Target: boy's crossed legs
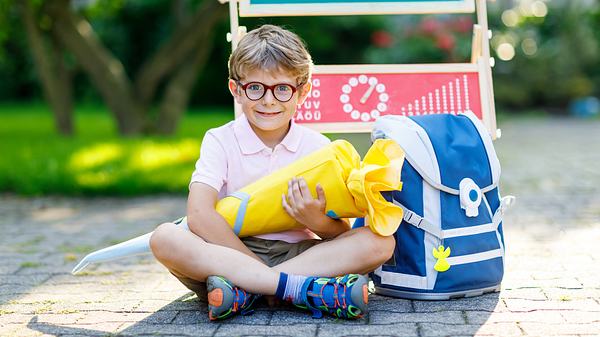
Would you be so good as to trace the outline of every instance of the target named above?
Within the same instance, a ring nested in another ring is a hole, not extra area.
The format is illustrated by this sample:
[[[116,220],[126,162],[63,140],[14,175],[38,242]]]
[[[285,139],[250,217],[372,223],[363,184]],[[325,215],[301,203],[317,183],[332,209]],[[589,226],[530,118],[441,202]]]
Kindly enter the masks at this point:
[[[347,290],[351,292],[353,283],[360,283],[355,275],[349,277],[333,279],[336,276],[349,274],[363,274],[371,271],[386,261],[392,255],[395,244],[393,237],[383,237],[373,233],[367,228],[361,228],[348,231],[331,240],[317,244],[298,255],[272,268],[234,249],[209,243],[196,235],[171,223],[165,223],[156,229],[150,241],[151,247],[155,257],[178,277],[202,281],[213,275],[219,275],[234,283],[233,291],[243,291],[237,299],[243,304],[251,300],[246,293],[237,286],[253,294],[276,295],[280,298],[291,298],[295,304],[304,304],[313,310],[313,315],[318,316],[315,309],[326,310],[328,305],[338,301],[338,295],[343,298],[346,294],[336,294]],[[324,305],[320,309],[315,301],[306,299],[307,292],[312,296],[334,296],[333,300],[319,299]],[[210,287],[228,281],[212,277],[208,282]],[[305,282],[307,276],[316,275],[330,279],[311,277]],[[362,294],[363,289],[358,289],[364,297],[366,310],[366,293]],[[303,303],[301,291],[303,291],[304,301],[310,303]],[[288,274],[289,278],[286,287],[285,280]]]

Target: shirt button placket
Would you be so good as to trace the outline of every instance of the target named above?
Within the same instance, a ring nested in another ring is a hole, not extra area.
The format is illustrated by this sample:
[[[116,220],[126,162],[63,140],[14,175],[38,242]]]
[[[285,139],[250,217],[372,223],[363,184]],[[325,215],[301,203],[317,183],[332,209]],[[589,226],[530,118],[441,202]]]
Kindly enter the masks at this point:
[[[268,170],[270,174],[274,169],[274,157],[275,159],[274,151],[272,150],[266,149],[265,152],[265,154],[269,162]]]
[[[271,171],[275,171],[277,168],[278,167],[277,162],[277,153],[278,152],[274,151],[271,156]]]

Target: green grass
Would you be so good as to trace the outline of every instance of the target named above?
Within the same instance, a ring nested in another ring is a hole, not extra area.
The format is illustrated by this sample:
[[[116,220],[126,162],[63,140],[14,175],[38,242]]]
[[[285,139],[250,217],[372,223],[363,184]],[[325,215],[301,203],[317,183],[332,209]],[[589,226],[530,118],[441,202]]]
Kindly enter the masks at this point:
[[[38,262],[28,261],[27,262],[23,262],[19,265],[23,268],[36,268],[41,266],[42,264]]]
[[[63,244],[58,247],[58,250],[62,252],[67,253],[76,254],[74,253],[82,254],[87,253],[93,250],[94,247],[87,245],[75,245],[77,246],[65,245]]]
[[[57,134],[54,128],[51,112],[44,104],[0,104],[0,192],[10,192],[26,195],[59,194],[64,195],[136,195],[154,193],[186,193],[189,179],[194,167],[203,135],[208,129],[224,124],[232,118],[232,109],[221,108],[190,111],[182,120],[178,132],[172,136],[142,136],[123,138],[117,134],[113,119],[104,108],[90,106],[78,107],[75,113],[76,136],[66,137]]]

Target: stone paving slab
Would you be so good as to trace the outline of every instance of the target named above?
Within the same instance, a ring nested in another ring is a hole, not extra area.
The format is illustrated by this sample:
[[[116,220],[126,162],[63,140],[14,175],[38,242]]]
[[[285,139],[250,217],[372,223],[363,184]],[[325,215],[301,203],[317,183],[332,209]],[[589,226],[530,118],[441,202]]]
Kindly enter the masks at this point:
[[[501,292],[476,297],[445,301],[414,301],[371,295],[369,305],[371,312],[368,317],[350,322],[332,318],[312,319],[309,314],[290,307],[270,308],[263,305],[252,315],[216,323],[208,321],[206,304],[188,291],[149,255],[92,266],[79,276],[72,276],[69,271],[88,252],[149,232],[159,223],[180,217],[185,211],[185,197],[102,198],[86,199],[52,197],[26,198],[0,194],[0,336],[367,336],[600,336],[600,255],[597,248],[600,239],[600,122],[565,119],[514,119],[502,123],[503,137],[495,143],[503,168],[502,193],[517,195],[517,203],[505,217],[506,271]]]

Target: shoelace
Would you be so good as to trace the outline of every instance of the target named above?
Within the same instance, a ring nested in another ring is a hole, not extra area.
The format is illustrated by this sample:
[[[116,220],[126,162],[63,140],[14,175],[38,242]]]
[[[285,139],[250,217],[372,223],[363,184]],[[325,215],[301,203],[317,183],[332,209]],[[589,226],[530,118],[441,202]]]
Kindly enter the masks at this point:
[[[234,298],[232,311],[235,312],[237,312],[239,308],[244,306],[246,302],[247,298],[246,293],[244,290],[241,290],[237,287],[233,287],[233,288],[235,292],[235,296]],[[241,305],[239,304],[241,295],[242,294],[244,295],[243,299],[243,303]]]
[[[314,298],[317,297],[321,300],[323,306],[329,314],[334,314],[339,317],[346,318],[348,317],[347,312],[348,305],[346,301],[346,292],[348,288],[345,283],[348,281],[347,276],[340,280],[333,278],[328,279],[326,283],[320,285],[320,288],[318,294],[314,292],[307,292],[306,294]],[[333,307],[330,307],[324,299],[325,288],[329,285],[333,285]],[[322,317],[322,311],[312,305],[311,304],[307,297],[305,300],[306,305],[313,311],[313,317],[318,318]],[[340,294],[340,286],[343,290]]]
[[[245,315],[249,314],[253,312],[253,310],[249,310],[243,307],[247,304],[247,303],[250,297],[250,296],[246,291],[241,289],[237,287],[233,287],[235,294],[232,311],[236,312],[240,309],[241,309],[240,314]],[[243,296],[243,301],[240,305],[241,300],[242,294]]]
[[[342,309],[346,309],[347,305],[345,297],[345,293],[348,288],[343,284],[339,284],[335,278],[330,278],[328,282],[322,285],[319,293],[322,304],[330,313],[335,309],[339,308],[341,306]],[[334,289],[333,301],[334,300],[333,306],[334,307],[330,308],[327,303],[324,299],[324,292],[326,287],[331,284]],[[342,286],[343,290],[342,300],[343,304],[339,302],[339,297],[338,286]]]

